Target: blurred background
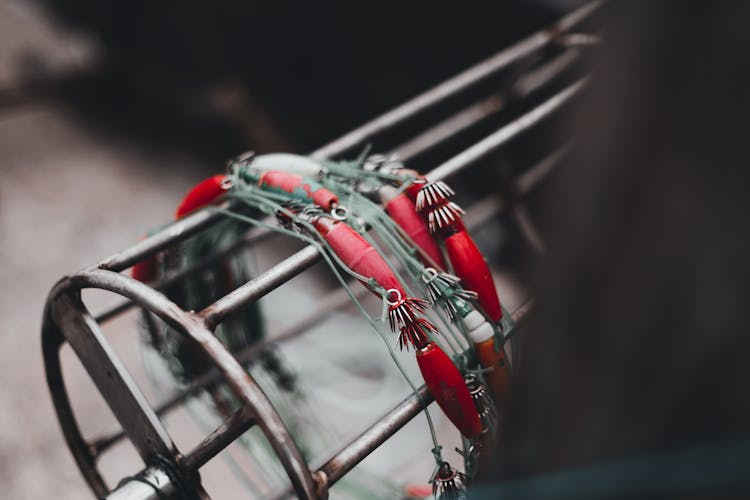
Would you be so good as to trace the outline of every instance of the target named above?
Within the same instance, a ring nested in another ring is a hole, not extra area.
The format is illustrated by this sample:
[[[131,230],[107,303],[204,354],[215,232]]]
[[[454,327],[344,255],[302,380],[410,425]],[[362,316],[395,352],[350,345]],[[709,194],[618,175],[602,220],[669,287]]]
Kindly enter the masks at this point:
[[[39,337],[42,309],[47,292],[58,278],[130,245],[147,230],[170,219],[176,203],[192,183],[223,169],[226,159],[246,150],[308,152],[551,22],[571,6],[552,2],[504,2],[504,6],[473,5],[469,8],[421,3],[383,2],[366,5],[342,1],[312,2],[127,2],[1,0],[0,5],[0,224],[0,284],[0,305],[4,328],[0,375],[4,388],[0,393],[0,490],[6,498],[83,498],[90,494],[61,436],[44,379]],[[106,428],[110,418],[83,371],[72,368],[70,386],[85,425]],[[521,253],[505,226],[489,231],[484,247],[508,258]],[[113,339],[131,336],[134,316],[113,327]],[[124,356],[141,362],[136,346],[113,340]],[[114,476],[134,472],[126,461],[114,467]]]

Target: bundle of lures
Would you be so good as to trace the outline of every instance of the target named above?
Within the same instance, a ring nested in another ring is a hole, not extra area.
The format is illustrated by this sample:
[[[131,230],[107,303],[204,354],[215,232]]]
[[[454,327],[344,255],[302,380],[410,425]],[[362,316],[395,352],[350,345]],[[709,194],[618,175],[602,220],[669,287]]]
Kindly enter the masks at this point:
[[[406,167],[395,157],[364,154],[354,161],[329,161],[288,154],[255,155],[250,152],[230,161],[225,174],[207,178],[188,192],[175,212],[178,219],[200,208],[224,212],[223,223],[173,249],[133,266],[132,277],[148,283],[205,260],[218,248],[236,241],[252,226],[261,226],[296,238],[318,248],[340,285],[346,288],[357,309],[380,336],[398,369],[415,392],[416,388],[394,353],[394,348],[414,351],[418,368],[432,397],[462,436],[463,467],[446,462],[427,410],[435,467],[429,480],[434,498],[463,499],[482,455],[490,448],[498,415],[507,403],[511,367],[504,351],[504,340],[514,326],[500,302],[488,265],[462,222],[463,210],[453,201],[454,191],[442,181],[434,181]],[[240,259],[225,257],[207,266],[204,272],[164,289],[168,297],[186,309],[200,309],[250,279],[251,273]],[[173,378],[184,386],[207,372],[209,364],[198,351],[153,318],[145,318],[148,340]],[[258,343],[264,335],[262,317],[254,304],[224,322],[215,333],[234,354]],[[270,373],[274,385],[298,398],[290,406],[303,404],[294,373],[272,348],[259,353],[266,373]],[[348,274],[383,301],[380,316],[368,313],[346,283]],[[212,409],[225,417],[236,407],[230,392],[219,385],[208,388]],[[299,428],[296,437],[303,442],[315,439]],[[398,340],[383,332],[386,323]],[[311,422],[297,423],[297,427],[314,426]]]

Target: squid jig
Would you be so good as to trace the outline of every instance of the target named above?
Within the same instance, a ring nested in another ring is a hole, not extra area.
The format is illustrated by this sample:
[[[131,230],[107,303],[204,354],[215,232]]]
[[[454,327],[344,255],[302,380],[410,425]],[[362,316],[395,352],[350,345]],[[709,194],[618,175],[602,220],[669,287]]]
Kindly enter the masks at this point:
[[[426,268],[421,279],[426,283],[428,293],[432,302],[442,304],[448,312],[454,322],[460,321],[473,343],[481,366],[486,370],[483,374],[485,381],[496,396],[498,404],[502,407],[506,406],[510,383],[510,366],[502,346],[497,345],[495,340],[496,330],[475,307],[473,303],[477,296],[476,292],[465,290],[459,287],[460,278],[446,273],[439,273],[434,269]]]
[[[498,322],[502,319],[503,313],[499,298],[487,263],[460,219],[464,213],[463,209],[450,199],[456,194],[444,181],[433,181],[413,170],[405,168],[401,162],[381,155],[369,158],[365,165],[366,169],[379,171],[387,175],[393,175],[411,183],[406,187],[405,192],[415,203],[415,208],[427,221],[430,233],[443,242],[450,263],[456,275],[462,280],[464,288],[475,291],[478,296],[478,300],[484,311],[492,321]]]
[[[417,362],[426,384],[439,406],[461,433],[468,438],[476,438],[482,433],[482,424],[462,375],[448,356],[436,343],[430,340],[429,335],[437,332],[436,328],[426,319],[419,315],[425,311],[427,302],[421,299],[408,297],[399,280],[377,250],[358,233],[346,223],[323,216],[311,216],[309,220],[344,264],[356,273],[373,281],[385,291],[390,326],[392,330],[400,329],[399,344],[402,349],[411,346],[415,348]]]
[[[316,204],[327,211],[335,210],[338,200],[332,193],[312,179],[320,179],[332,174],[356,183],[357,187],[364,191],[369,191],[356,175],[359,170],[328,162],[324,164],[307,157],[283,153],[278,153],[256,156],[249,153],[239,157],[235,163],[240,166],[239,173],[245,179],[269,190],[280,190],[294,195],[298,200]],[[426,223],[416,210],[413,200],[391,185],[380,183],[376,189],[376,196],[388,214],[421,251],[418,255],[425,265],[445,269],[445,263],[439,246],[431,235]]]
[[[418,191],[415,208],[427,218],[430,231],[442,240],[454,271],[461,280],[465,288],[475,291],[478,295],[478,301],[484,311],[492,321],[498,322],[502,319],[503,313],[498,294],[493,281],[491,273],[484,257],[462,223],[461,216],[465,213],[458,205],[449,199],[456,193],[442,181],[424,183]]]

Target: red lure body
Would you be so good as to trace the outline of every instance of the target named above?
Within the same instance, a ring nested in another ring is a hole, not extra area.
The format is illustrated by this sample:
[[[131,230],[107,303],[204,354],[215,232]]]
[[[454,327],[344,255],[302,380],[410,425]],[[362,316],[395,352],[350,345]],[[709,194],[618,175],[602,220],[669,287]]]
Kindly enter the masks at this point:
[[[156,258],[153,256],[136,263],[131,270],[131,276],[135,279],[144,283],[146,283],[155,280],[157,276],[157,263]]]
[[[425,265],[432,267],[436,265],[441,269],[445,269],[445,263],[440,249],[437,243],[431,235],[427,225],[423,218],[417,213],[414,203],[408,196],[402,193],[388,200],[384,198],[383,203],[388,214],[421,249],[432,261],[428,259],[424,259],[422,255],[418,255]]]
[[[200,208],[213,202],[225,192],[225,188],[222,186],[224,179],[224,175],[216,175],[203,180],[195,185],[183,198],[178,207],[175,214],[175,218],[179,219]],[[157,262],[155,256],[136,263],[131,270],[131,276],[135,279],[142,282],[147,282],[156,279],[157,273]]]
[[[397,290],[404,299],[390,307],[390,312],[401,310],[391,322],[392,329],[397,322],[402,323],[400,342],[402,347],[408,342],[414,345],[417,350],[417,361],[428,388],[441,408],[463,435],[470,439],[481,434],[482,428],[480,419],[462,375],[447,355],[434,343],[427,338],[426,331],[434,331],[434,327],[425,319],[417,317],[416,312],[421,312],[421,305],[413,299],[408,299],[402,286],[381,255],[360,235],[345,223],[322,217],[314,221],[315,226],[341,260],[354,271],[366,277],[372,277],[381,287]]]
[[[191,212],[195,210],[211,203],[224,193],[225,189],[222,185],[224,179],[224,175],[215,175],[204,180],[193,187],[185,196],[178,207],[175,215],[176,219],[180,219]]]
[[[479,304],[492,321],[499,322],[503,315],[501,304],[489,267],[480,251],[461,221],[462,209],[457,205],[449,200],[454,194],[453,190],[441,181],[411,185],[419,187],[416,197],[416,208],[429,223],[430,232],[434,235],[439,235],[445,244],[446,252],[454,272],[461,280],[464,288],[477,293]]]
[[[314,182],[299,175],[281,171],[266,171],[261,174],[258,181],[258,185],[263,188],[278,189],[290,194],[293,194],[299,190],[302,190],[308,199],[325,210],[330,210],[338,204],[338,197],[329,190]]]
[[[499,298],[489,267],[477,246],[460,221],[453,226],[457,231],[444,238],[445,247],[455,273],[461,280],[465,289],[472,290],[478,294],[478,301],[482,308],[492,321],[498,322],[502,317],[503,313]]]
[[[387,289],[397,289],[402,297],[406,297],[406,293],[401,284],[383,258],[372,245],[353,229],[349,225],[321,217],[314,222],[315,227],[325,239],[339,258],[355,272],[369,278],[373,278],[378,284]]]
[[[478,437],[482,432],[482,426],[481,421],[463,377],[445,352],[432,341],[425,346],[418,350],[416,355],[418,364],[426,385],[440,407],[446,415],[464,436],[470,439]]]

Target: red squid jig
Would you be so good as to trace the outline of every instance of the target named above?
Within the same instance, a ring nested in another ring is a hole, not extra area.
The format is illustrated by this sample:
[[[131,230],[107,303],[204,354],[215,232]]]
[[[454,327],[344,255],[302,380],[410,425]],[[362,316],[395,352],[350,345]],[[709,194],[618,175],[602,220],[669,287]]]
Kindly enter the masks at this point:
[[[344,264],[360,275],[372,279],[380,286],[387,289],[389,295],[386,299],[389,307],[389,323],[392,330],[400,327],[399,344],[402,349],[411,345],[416,349],[417,362],[426,384],[434,398],[443,411],[464,436],[474,439],[482,433],[482,427],[480,419],[462,375],[451,360],[437,344],[429,340],[429,333],[436,333],[435,327],[427,320],[419,315],[425,311],[426,301],[407,297],[405,291],[400,282],[383,258],[362,236],[344,222],[333,220],[327,217],[316,217],[312,222],[321,235]]]
[[[378,193],[382,204],[388,214],[422,251],[420,258],[425,265],[445,270],[445,265],[442,253],[439,246],[430,233],[426,223],[416,210],[414,202],[405,194],[401,193],[394,187],[386,185],[379,189]]]
[[[434,332],[435,328],[425,319],[419,316],[425,309],[427,302],[421,299],[408,297],[405,290],[398,279],[379,252],[357,232],[346,223],[325,217],[317,217],[311,222],[344,264],[358,274],[371,279],[388,291],[389,318],[390,326],[395,331],[400,324],[399,344],[401,348],[415,343],[420,344],[427,341],[426,332]]]
[[[175,214],[175,218],[179,219],[198,209],[203,207],[213,202],[225,192],[226,188],[224,184],[225,179],[225,175],[216,175],[203,180],[190,189],[179,204]],[[136,263],[131,270],[131,276],[135,279],[142,282],[148,282],[156,279],[157,273],[157,261],[155,255]]]
[[[416,209],[427,218],[430,231],[442,239],[449,259],[455,273],[462,281],[464,288],[478,293],[478,302],[491,320],[497,323],[502,318],[503,312],[496,288],[489,268],[483,256],[461,221],[461,217],[464,213],[462,209],[449,199],[456,193],[442,181],[424,183],[420,189],[416,199]]]

